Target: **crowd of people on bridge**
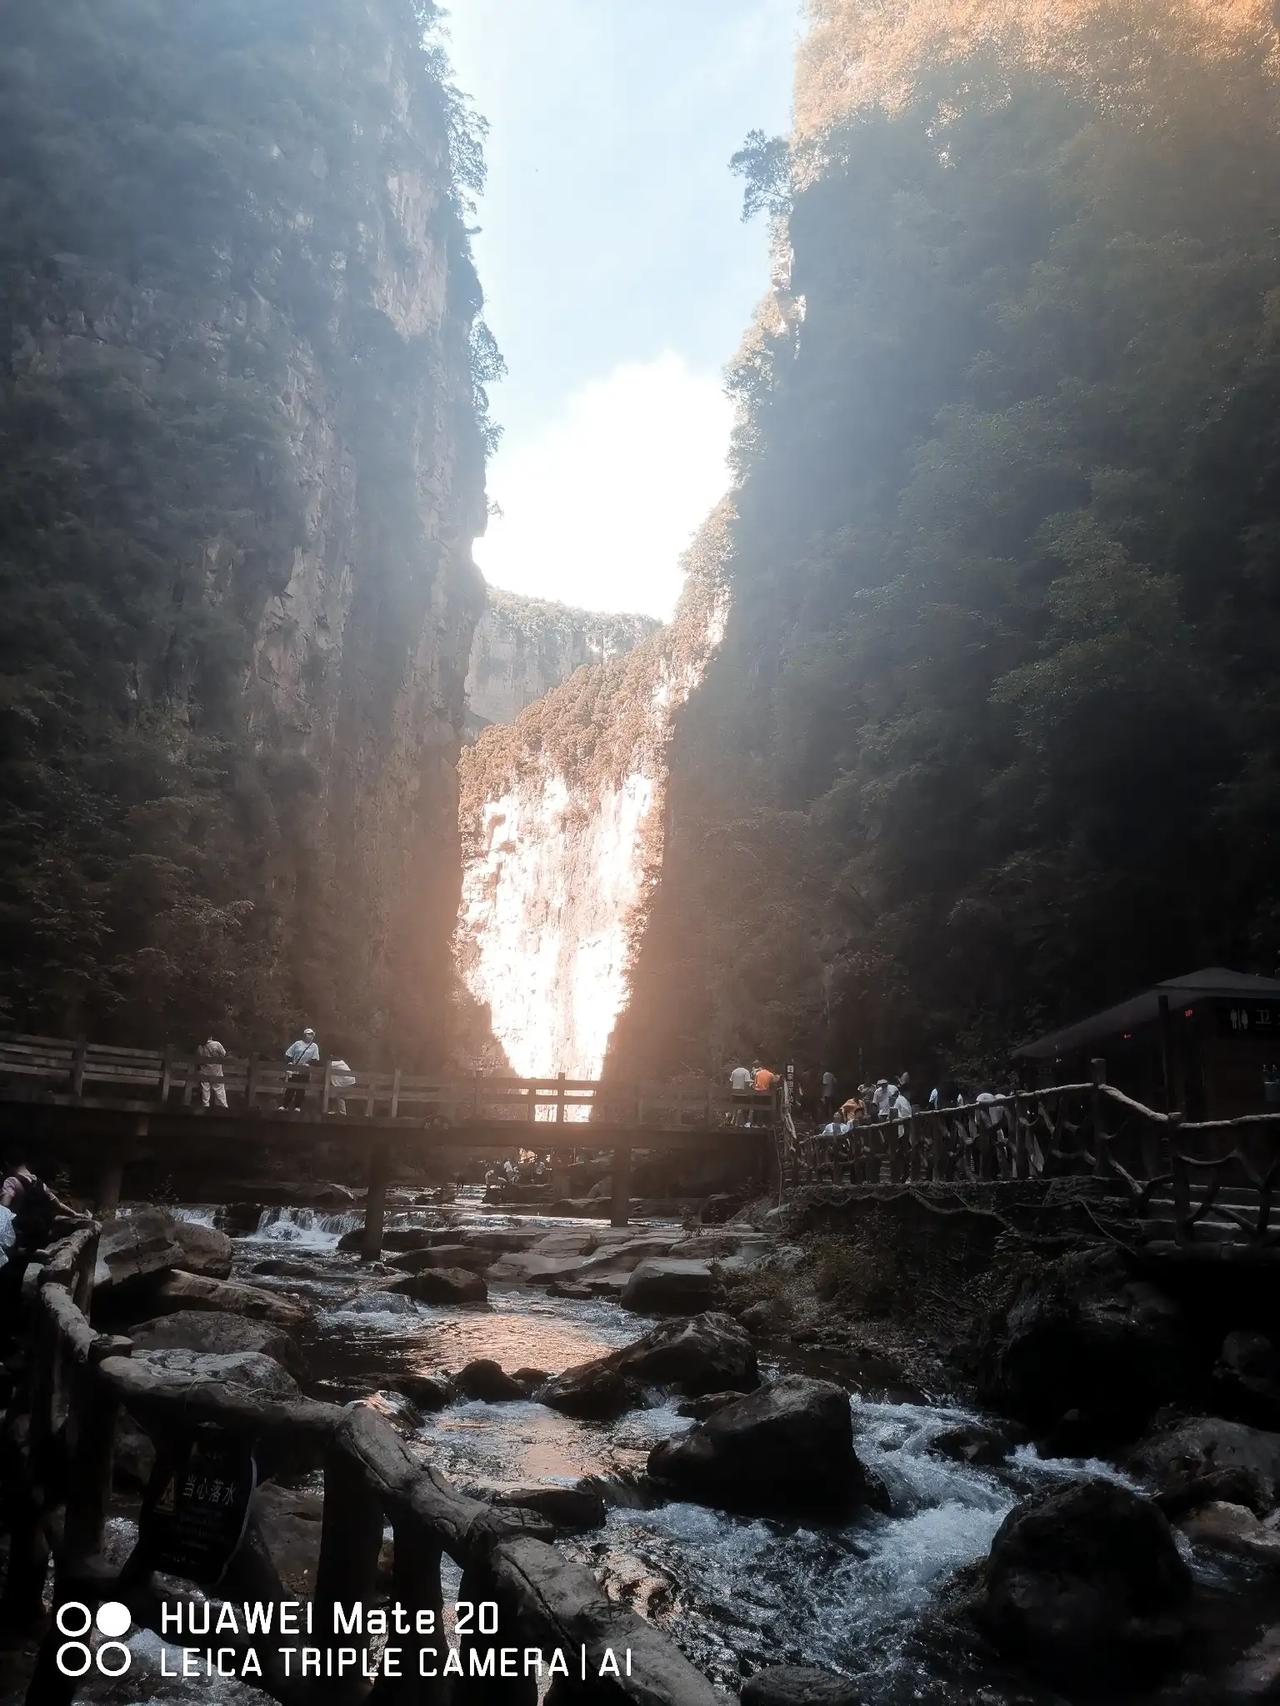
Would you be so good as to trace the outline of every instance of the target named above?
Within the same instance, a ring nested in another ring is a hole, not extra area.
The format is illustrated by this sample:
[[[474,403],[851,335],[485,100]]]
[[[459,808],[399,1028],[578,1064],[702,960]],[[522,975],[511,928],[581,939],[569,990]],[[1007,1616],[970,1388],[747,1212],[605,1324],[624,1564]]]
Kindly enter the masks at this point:
[[[320,1049],[315,1029],[307,1025],[282,1054],[286,1069],[284,1099],[277,1110],[281,1112],[302,1112],[313,1080],[312,1069],[321,1063]],[[224,1066],[228,1049],[211,1032],[195,1050],[200,1106],[228,1110]],[[345,1059],[334,1058],[328,1066],[331,1095],[329,1113],[345,1115],[348,1109],[341,1092],[354,1086],[358,1079]]]

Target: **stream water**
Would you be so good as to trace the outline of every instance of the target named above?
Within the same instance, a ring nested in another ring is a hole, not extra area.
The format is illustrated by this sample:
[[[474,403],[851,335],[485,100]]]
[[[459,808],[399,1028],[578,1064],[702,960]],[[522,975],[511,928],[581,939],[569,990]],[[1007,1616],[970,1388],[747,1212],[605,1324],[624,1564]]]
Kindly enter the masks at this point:
[[[631,1604],[664,1629],[713,1680],[736,1692],[745,1676],[766,1664],[810,1662],[857,1677],[867,1706],[953,1706],[980,1698],[994,1706],[1043,1698],[1023,1682],[993,1675],[941,1637],[930,1614],[939,1585],[959,1567],[984,1555],[1003,1517],[1028,1490],[1086,1475],[1122,1476],[1101,1462],[1043,1461],[1025,1447],[1004,1470],[975,1469],[930,1451],[932,1436],[973,1413],[865,1388],[850,1394],[857,1450],[890,1489],[894,1511],[826,1529],[733,1517],[688,1503],[611,1511],[605,1529],[559,1543],[591,1568],[612,1596]],[[608,1301],[562,1300],[528,1287],[492,1287],[490,1309],[418,1307],[414,1315],[347,1312],[344,1303],[381,1282],[336,1245],[358,1217],[292,1209],[264,1209],[256,1231],[236,1240],[236,1276],[300,1295],[316,1310],[302,1341],[312,1394],[342,1400],[388,1388],[399,1374],[456,1371],[473,1357],[492,1357],[508,1371],[528,1366],[556,1372],[635,1339],[653,1323]],[[662,1401],[607,1424],[574,1420],[535,1403],[457,1404],[420,1420],[416,1437],[459,1486],[572,1485],[586,1476],[616,1476],[642,1470],[653,1443],[690,1425]],[[462,1211],[461,1224],[528,1228],[538,1222],[495,1217],[476,1204]],[[272,1277],[255,1271],[265,1257],[297,1258],[306,1269]],[[166,1685],[156,1702],[188,1699],[179,1685]],[[215,1223],[215,1210],[189,1208],[186,1216]],[[415,1215],[424,1224],[439,1224],[427,1209]],[[784,1353],[765,1367],[791,1367]]]

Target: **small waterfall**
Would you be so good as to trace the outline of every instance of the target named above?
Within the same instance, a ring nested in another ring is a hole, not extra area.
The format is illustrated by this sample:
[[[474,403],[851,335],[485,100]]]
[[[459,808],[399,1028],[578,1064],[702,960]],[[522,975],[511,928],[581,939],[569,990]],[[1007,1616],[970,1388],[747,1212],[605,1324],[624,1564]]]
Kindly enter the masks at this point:
[[[363,1215],[355,1212],[325,1213],[306,1207],[281,1206],[262,1209],[253,1238],[315,1249],[333,1249],[341,1236],[363,1225]]]
[[[173,1219],[214,1229],[218,1224],[218,1207],[211,1205],[175,1205],[168,1209]]]

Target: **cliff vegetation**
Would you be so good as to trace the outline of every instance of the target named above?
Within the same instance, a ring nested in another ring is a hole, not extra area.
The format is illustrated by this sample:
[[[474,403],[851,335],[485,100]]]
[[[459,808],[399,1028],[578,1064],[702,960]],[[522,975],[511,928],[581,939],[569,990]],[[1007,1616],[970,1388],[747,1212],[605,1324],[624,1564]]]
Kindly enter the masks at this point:
[[[799,131],[791,149],[757,133],[739,157],[751,206],[774,213],[792,266],[730,376],[741,405],[727,637],[675,738],[664,878],[618,1044],[629,1071],[708,1067],[759,1050],[881,1071],[930,1055],[958,1070],[984,1071],[1027,1033],[1188,967],[1219,962],[1271,972],[1280,939],[1280,706],[1274,666],[1280,635],[1279,271],[1272,187],[1280,178],[1275,22],[1267,6],[1084,0],[1037,6],[818,3],[798,82]]]

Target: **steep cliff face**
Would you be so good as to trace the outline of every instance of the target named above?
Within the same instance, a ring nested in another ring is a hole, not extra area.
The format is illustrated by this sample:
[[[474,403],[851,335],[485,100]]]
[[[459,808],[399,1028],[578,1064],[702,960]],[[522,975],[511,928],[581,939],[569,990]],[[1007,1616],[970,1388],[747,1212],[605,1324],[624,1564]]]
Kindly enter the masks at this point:
[[[490,588],[474,638],[466,682],[468,733],[473,737],[489,724],[512,723],[526,707],[551,691],[581,667],[607,663],[628,653],[660,627],[657,620],[639,615],[614,615],[588,611]]]
[[[815,29],[802,51],[791,143],[754,136],[743,153],[749,205],[772,210],[792,268],[731,374],[741,403],[727,635],[676,732],[665,870],[617,1046],[626,1072],[643,1076],[675,1058],[715,1069],[742,1051],[865,1072],[1002,1073],[1015,1042],[1191,963],[1272,969],[1277,924],[1274,652],[1280,633],[1274,574],[1280,456],[1268,396],[1280,381],[1274,211],[1261,187],[1280,173],[1276,126],[1277,18],[1270,0],[810,0]]]
[[[724,628],[721,564],[726,515],[716,514],[690,552],[685,596],[674,621],[618,660],[581,669],[509,724],[486,729],[460,762],[465,876],[456,950],[463,977],[513,1070],[523,1075],[599,1076],[615,1024],[629,997],[629,981],[661,866],[665,829],[667,754],[677,712],[700,678]]]
[[[469,546],[483,524],[483,396],[473,383],[473,328],[481,301],[463,225],[457,163],[471,158],[462,112],[421,40],[431,9],[412,0],[278,0],[274,5],[121,0],[108,17],[85,0],[53,8],[22,0],[8,12],[0,104],[0,156],[6,164],[0,374],[0,576],[10,620],[0,650],[5,728],[3,794],[28,831],[0,849],[0,891],[10,942],[2,997],[18,1022],[178,1037],[211,1021],[260,1046],[305,1016],[351,1055],[422,1055],[439,1036],[458,877],[455,774],[467,657],[483,594]]]

